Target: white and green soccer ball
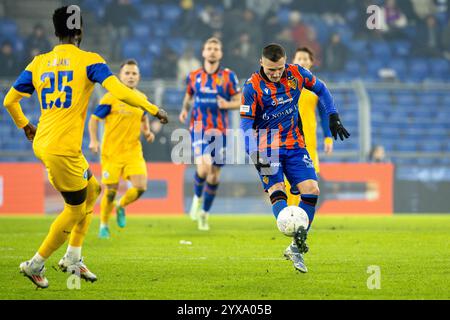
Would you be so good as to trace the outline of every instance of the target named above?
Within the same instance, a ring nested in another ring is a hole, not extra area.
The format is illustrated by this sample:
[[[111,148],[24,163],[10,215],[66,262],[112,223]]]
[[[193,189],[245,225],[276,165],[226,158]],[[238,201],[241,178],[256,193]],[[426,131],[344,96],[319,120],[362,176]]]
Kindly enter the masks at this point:
[[[309,219],[307,213],[301,208],[297,206],[288,206],[281,211],[278,216],[277,220],[277,224],[278,228],[281,232],[287,236],[292,236],[298,231],[301,226],[306,230],[309,225]]]

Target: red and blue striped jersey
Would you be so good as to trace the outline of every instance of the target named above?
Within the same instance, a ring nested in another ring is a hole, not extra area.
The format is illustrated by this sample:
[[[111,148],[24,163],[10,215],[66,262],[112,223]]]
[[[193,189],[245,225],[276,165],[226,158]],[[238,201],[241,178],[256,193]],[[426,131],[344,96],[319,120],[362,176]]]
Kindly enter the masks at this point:
[[[205,131],[211,129],[217,129],[224,133],[229,124],[228,111],[219,109],[217,99],[217,95],[229,101],[232,97],[240,92],[238,85],[238,79],[235,73],[229,69],[225,69],[219,68],[214,74],[209,74],[202,68],[194,71],[189,74],[186,81],[187,87],[187,94],[194,97],[194,103],[191,116],[190,125],[190,130],[199,131]],[[194,122],[196,126],[194,127]]]
[[[290,149],[305,148],[305,143],[304,138],[298,126],[299,120],[298,103],[302,89],[305,88],[316,93],[323,103],[328,115],[337,112],[334,106],[333,100],[326,86],[309,71],[298,65],[286,64],[286,68],[280,82],[276,83],[269,81],[262,71],[253,74],[249,80],[244,84],[240,113],[242,119],[252,119],[254,128],[258,135],[258,145],[260,149],[273,148],[271,149],[283,148]],[[278,130],[275,135],[272,130]],[[266,132],[262,131],[265,128]]]

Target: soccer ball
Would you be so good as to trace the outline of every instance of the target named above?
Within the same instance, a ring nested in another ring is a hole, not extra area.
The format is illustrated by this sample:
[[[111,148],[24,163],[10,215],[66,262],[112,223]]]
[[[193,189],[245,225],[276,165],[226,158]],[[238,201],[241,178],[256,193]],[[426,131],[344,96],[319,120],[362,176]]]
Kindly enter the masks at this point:
[[[288,206],[281,211],[278,216],[277,220],[277,224],[278,228],[281,232],[287,236],[293,236],[297,232],[300,227],[307,229],[309,225],[309,219],[307,213],[301,208],[297,206]]]

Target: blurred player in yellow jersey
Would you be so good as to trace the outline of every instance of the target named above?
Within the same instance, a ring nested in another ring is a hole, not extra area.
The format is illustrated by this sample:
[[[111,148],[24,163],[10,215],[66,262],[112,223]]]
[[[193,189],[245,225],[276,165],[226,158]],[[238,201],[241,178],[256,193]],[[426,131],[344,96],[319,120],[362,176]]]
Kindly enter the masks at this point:
[[[89,147],[93,153],[99,153],[98,124],[101,120],[105,120],[104,133],[101,151],[102,182],[106,187],[101,203],[101,221],[99,233],[99,238],[110,238],[110,233],[108,225],[109,218],[114,206],[116,207],[116,216],[119,227],[125,227],[125,207],[135,201],[146,191],[147,183],[147,172],[145,160],[143,156],[140,138],[141,130],[148,143],[153,141],[155,137],[150,130],[147,116],[142,109],[138,109],[123,103],[110,94],[106,93],[95,110],[89,122],[90,143]],[[139,85],[140,76],[138,65],[135,60],[126,60],[120,68],[119,79],[125,85],[144,97],[146,96],[135,88]],[[117,192],[120,177],[130,181],[132,185],[120,200],[114,204],[114,200]]]
[[[81,248],[92,218],[92,212],[96,199],[100,193],[100,186],[89,170],[89,166],[81,151],[83,133],[89,98],[94,88],[95,83],[99,83],[119,99],[138,108],[142,108],[159,118],[162,123],[167,123],[167,113],[149,102],[143,97],[124,85],[113,75],[103,59],[98,54],[84,51],[79,48],[83,36],[81,13],[78,7],[60,7],[53,13],[53,22],[59,43],[51,52],[37,56],[21,74],[5,97],[4,104],[18,128],[23,128],[28,139],[33,142],[34,153],[46,167],[50,184],[63,195],[65,207],[52,224],[46,237],[36,253],[31,259],[20,264],[20,271],[40,288],[48,288],[44,265],[46,260],[69,239],[69,244],[66,254],[58,263],[62,271],[73,273],[89,281],[96,281],[97,277],[86,267],[81,257]],[[31,124],[24,114],[20,105],[21,98],[31,96],[36,89],[38,95],[41,111],[38,128]]]
[[[329,120],[324,108],[321,106],[317,95],[307,89],[303,89],[299,101],[299,112],[307,150],[314,164],[317,175],[320,172],[319,163],[317,137],[317,127],[316,110],[318,110],[321,121],[321,125],[324,136],[324,150],[326,154],[331,154],[333,150],[333,142],[331,133],[329,127]],[[293,60],[293,64],[297,64],[309,70],[313,67],[314,59],[314,54],[309,48],[305,47],[297,49]],[[300,196],[298,190],[294,189],[292,191],[288,181],[285,179],[288,197],[288,205],[298,205],[300,201]]]

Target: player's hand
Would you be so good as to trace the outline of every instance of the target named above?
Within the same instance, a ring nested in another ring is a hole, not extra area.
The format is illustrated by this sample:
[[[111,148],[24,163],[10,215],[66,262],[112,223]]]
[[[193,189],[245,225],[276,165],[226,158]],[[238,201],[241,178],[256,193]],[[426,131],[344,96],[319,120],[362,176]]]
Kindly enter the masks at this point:
[[[145,138],[148,143],[153,143],[155,139],[155,135],[150,131],[146,132],[145,131],[144,136]]]
[[[230,102],[226,100],[222,97],[218,95],[217,97],[217,101],[219,109],[228,109],[229,103]]]
[[[162,124],[167,124],[169,120],[168,117],[168,115],[166,111],[162,109],[159,109],[158,113],[154,116],[159,119]]]
[[[332,138],[326,138],[324,141],[324,151],[326,155],[331,155],[333,152],[333,143],[331,139]]]
[[[27,124],[23,129],[28,140],[31,142],[33,141],[37,130],[35,126],[31,123],[31,122]]]
[[[250,157],[258,172],[263,175],[271,175],[273,174],[270,161],[269,160],[265,155],[257,151],[251,154]]]
[[[350,135],[346,129],[344,127],[341,122],[337,113],[334,113],[329,116],[330,130],[335,140],[337,140],[337,136],[339,135],[339,136],[342,141],[350,137]]]
[[[181,123],[185,124],[188,117],[188,111],[186,109],[182,109],[181,113],[180,111],[179,119]]]
[[[97,154],[99,153],[99,142],[97,141],[91,141],[89,145],[89,148],[92,153]]]

